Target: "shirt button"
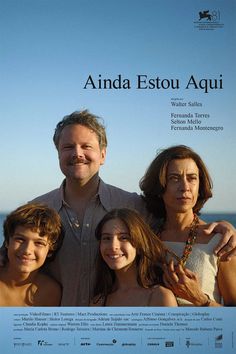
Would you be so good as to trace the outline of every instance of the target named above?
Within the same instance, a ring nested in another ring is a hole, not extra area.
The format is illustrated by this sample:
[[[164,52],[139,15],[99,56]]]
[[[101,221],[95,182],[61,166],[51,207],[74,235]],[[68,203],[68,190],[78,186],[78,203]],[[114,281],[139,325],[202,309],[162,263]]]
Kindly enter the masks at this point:
[[[88,229],[90,225],[89,224],[88,222],[86,225],[86,226]]]

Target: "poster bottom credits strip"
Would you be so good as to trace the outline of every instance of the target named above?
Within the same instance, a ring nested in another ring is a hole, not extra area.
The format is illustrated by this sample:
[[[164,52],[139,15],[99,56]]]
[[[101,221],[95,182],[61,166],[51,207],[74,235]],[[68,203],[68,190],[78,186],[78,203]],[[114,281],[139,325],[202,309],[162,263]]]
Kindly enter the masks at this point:
[[[37,353],[48,352],[63,353],[65,350],[70,353],[77,353],[83,350],[83,353],[130,353],[135,352],[156,353],[167,353],[181,350],[181,353],[197,352],[210,353],[235,353],[236,313],[235,308],[195,308],[191,307],[181,308],[146,308],[141,307],[125,308],[100,307],[96,308],[86,307],[59,307],[47,308],[0,308],[1,322],[0,339],[3,352],[12,353]]]

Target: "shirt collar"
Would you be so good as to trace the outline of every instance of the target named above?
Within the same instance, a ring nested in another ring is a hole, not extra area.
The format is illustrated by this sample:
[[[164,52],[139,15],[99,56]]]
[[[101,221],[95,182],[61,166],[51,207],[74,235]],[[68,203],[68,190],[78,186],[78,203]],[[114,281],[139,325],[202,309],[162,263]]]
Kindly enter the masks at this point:
[[[106,211],[109,211],[111,208],[110,198],[110,194],[108,186],[100,177],[99,182],[99,184],[98,191],[96,196],[99,197],[101,203]],[[55,205],[55,209],[58,211],[64,206],[69,206],[68,203],[66,203],[64,196],[64,194],[66,179],[64,179],[58,190],[58,193]]]
[[[57,210],[59,211],[64,205],[68,206],[68,205],[65,200],[64,197],[64,192],[66,179],[64,179],[60,186],[58,190],[58,197],[56,205]]]
[[[97,193],[101,203],[106,211],[109,211],[111,209],[110,192],[107,184],[101,179],[100,178],[99,183],[98,193]]]

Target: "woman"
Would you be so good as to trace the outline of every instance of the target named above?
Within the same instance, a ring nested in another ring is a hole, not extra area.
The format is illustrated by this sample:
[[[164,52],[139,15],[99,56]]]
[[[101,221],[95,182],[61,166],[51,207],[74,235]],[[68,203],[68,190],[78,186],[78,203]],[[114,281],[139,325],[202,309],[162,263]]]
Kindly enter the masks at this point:
[[[96,236],[100,243],[100,251],[98,255],[97,270],[97,279],[95,287],[94,296],[90,306],[178,306],[175,297],[171,291],[160,284],[162,276],[162,272],[160,267],[165,261],[165,254],[163,246],[149,227],[142,219],[136,211],[125,209],[115,209],[106,214],[99,224],[96,230]]]
[[[214,255],[213,250],[222,235],[218,234],[212,234],[207,237],[203,232],[201,226],[206,223],[198,217],[199,212],[205,203],[212,195],[212,182],[206,167],[198,154],[188,147],[181,145],[177,145],[164,150],[154,159],[140,183],[140,187],[143,192],[149,211],[160,218],[158,229],[158,235],[172,253],[172,258],[169,265],[165,267],[165,283],[175,294],[178,298],[178,304],[184,306],[192,305],[199,306],[230,306],[236,304],[236,261],[234,257],[228,261],[222,261]]]

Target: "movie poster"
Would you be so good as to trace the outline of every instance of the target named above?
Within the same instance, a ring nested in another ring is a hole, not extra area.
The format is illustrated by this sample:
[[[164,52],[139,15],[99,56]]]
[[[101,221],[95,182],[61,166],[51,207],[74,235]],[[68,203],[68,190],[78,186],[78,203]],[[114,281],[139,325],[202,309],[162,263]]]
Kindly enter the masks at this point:
[[[205,161],[213,180],[213,197],[204,205],[203,216],[206,221],[227,220],[236,226],[234,177],[236,173],[234,154],[236,150],[235,93],[236,68],[235,43],[235,1],[188,1],[122,0],[118,1],[70,0],[12,0],[6,1],[0,0],[1,60],[0,66],[1,76],[1,133],[0,145],[1,163],[1,195],[0,208],[1,226],[7,212],[37,196],[59,187],[63,178],[58,165],[57,153],[52,141],[55,126],[62,117],[77,110],[86,109],[103,118],[108,138],[108,150],[105,164],[101,168],[100,175],[105,182],[129,191],[140,193],[139,181],[158,150],[177,144],[184,144],[193,148]],[[231,353],[235,352],[236,321],[234,308],[95,308],[2,308],[0,310],[0,329],[1,347],[8,353],[48,352],[59,353],[66,349],[70,354],[82,350],[89,353],[154,352],[166,353],[170,350],[193,351],[207,353],[224,352]]]

